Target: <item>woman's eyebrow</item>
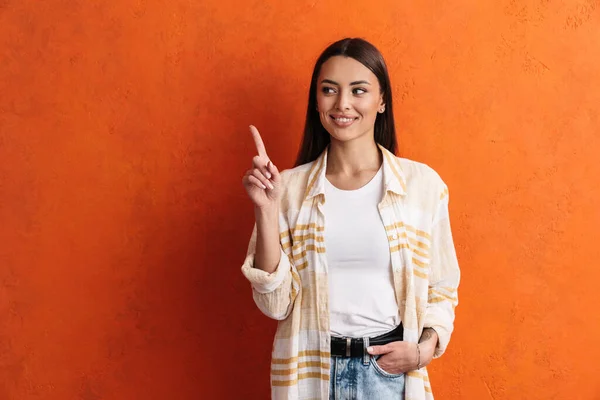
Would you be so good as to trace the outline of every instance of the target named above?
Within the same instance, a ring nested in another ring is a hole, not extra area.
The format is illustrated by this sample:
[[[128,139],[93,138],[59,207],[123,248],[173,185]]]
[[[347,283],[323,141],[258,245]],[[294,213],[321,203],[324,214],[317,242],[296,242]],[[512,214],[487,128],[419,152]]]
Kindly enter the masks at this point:
[[[371,84],[367,81],[363,80],[359,81],[355,81],[350,83],[350,86],[358,85],[362,85],[364,84],[369,85]],[[326,83],[338,86],[340,86],[338,83],[332,80],[328,79],[325,79],[320,82],[322,83]]]

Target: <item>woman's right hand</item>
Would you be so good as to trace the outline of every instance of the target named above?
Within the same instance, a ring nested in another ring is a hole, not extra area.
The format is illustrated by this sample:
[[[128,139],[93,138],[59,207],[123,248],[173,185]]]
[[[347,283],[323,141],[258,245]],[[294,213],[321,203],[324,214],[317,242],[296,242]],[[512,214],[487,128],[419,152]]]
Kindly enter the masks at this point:
[[[252,160],[252,168],[247,171],[242,180],[244,186],[256,209],[275,209],[278,207],[281,194],[281,177],[279,171],[270,160],[266,152],[264,144],[257,128],[251,125],[250,128],[256,146],[257,154]]]

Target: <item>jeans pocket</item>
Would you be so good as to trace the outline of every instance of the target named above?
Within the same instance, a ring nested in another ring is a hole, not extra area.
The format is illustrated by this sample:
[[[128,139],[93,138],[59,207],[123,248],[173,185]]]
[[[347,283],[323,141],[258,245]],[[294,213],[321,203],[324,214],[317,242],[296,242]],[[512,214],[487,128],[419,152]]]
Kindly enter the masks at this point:
[[[388,378],[399,378],[404,376],[404,373],[396,374],[389,373],[383,370],[378,364],[375,358],[376,357],[371,357],[370,361],[372,366],[376,372],[377,373],[382,376]]]

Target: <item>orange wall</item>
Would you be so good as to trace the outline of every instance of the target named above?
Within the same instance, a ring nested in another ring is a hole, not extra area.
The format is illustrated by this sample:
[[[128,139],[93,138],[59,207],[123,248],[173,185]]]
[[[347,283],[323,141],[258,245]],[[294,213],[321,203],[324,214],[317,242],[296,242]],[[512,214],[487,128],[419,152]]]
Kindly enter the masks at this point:
[[[382,49],[391,70],[402,155],[431,164],[449,184],[455,239],[463,273],[455,335],[447,354],[432,365],[433,385],[437,399],[599,399],[600,315],[598,304],[600,197],[600,1],[528,0],[425,2],[276,2],[220,0],[180,1],[127,0],[111,2],[0,0],[0,399],[264,399],[268,397],[268,363],[274,324],[259,313],[239,269],[252,225],[252,209],[241,186],[241,177],[251,160],[253,144],[246,126],[257,124],[275,163],[290,168],[300,139],[311,67],[319,52],[331,41],[347,36],[363,36]]]

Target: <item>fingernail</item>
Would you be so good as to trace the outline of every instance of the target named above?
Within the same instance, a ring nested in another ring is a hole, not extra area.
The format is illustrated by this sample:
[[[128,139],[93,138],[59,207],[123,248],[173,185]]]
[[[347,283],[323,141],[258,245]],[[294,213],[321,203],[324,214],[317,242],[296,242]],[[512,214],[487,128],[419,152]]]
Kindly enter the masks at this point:
[[[274,187],[269,181],[268,185],[271,190],[275,189],[274,188]]]
[[[373,347],[367,347],[367,351],[370,353],[373,352]]]
[[[265,190],[266,190],[266,186],[265,185],[261,183],[262,188]]]
[[[266,175],[267,179],[271,179],[272,175],[271,174],[268,170],[268,168],[269,170],[272,164],[273,163],[269,160],[266,165],[267,171],[266,170]]]

